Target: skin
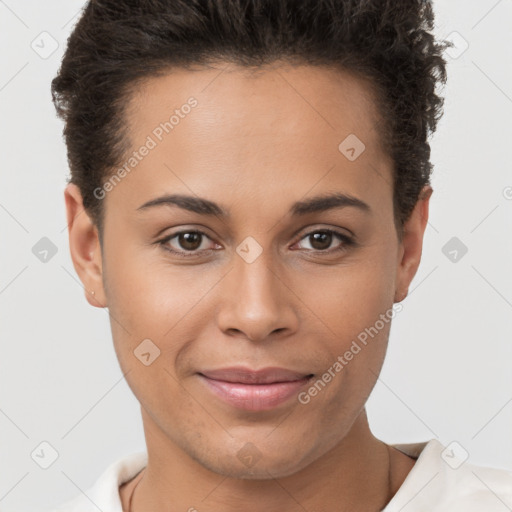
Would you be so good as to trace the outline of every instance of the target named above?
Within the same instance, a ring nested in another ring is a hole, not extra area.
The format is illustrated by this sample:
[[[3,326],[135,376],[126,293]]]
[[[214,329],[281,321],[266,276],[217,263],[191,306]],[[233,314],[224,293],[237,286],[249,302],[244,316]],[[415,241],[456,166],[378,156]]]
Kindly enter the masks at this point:
[[[105,221],[103,247],[99,245],[98,231],[83,208],[80,190],[72,183],[65,190],[71,257],[91,306],[108,307],[116,353],[128,384],[140,403],[148,454],[148,468],[119,489],[125,511],[134,488],[132,511],[187,510],[210,511],[381,510],[396,493],[415,461],[374,437],[368,425],[365,404],[382,367],[389,337],[390,322],[306,405],[293,399],[267,412],[247,412],[224,403],[206,388],[196,372],[241,364],[256,369],[268,366],[283,367],[320,377],[367,327],[404,297],[419,265],[432,188],[426,186],[399,239],[393,217],[392,162],[380,146],[376,105],[369,84],[349,74],[318,67],[293,67],[283,64],[254,73],[231,64],[193,71],[183,69],[149,80],[132,95],[127,112],[127,124],[132,150],[140,147],[153,130],[192,95],[199,103],[104,199]],[[293,202],[334,191],[355,196],[371,206],[368,213],[351,206],[294,217],[287,213]],[[140,205],[167,192],[208,198],[230,212],[229,218],[201,215],[171,205],[138,210]],[[187,246],[176,237],[165,244],[180,252],[195,251],[197,256],[186,259],[171,254],[156,242],[181,230],[202,230],[208,235]],[[328,228],[356,238],[358,245],[328,255],[325,251],[345,244],[334,235],[321,245],[309,235]],[[337,148],[351,132],[364,142],[366,150],[351,163]],[[159,348],[161,355],[146,367],[133,352],[148,337]],[[257,240],[263,252],[250,264],[235,251],[248,235]],[[236,454],[250,441],[261,457],[251,468],[242,463]],[[388,464],[391,472],[391,491],[388,487]]]

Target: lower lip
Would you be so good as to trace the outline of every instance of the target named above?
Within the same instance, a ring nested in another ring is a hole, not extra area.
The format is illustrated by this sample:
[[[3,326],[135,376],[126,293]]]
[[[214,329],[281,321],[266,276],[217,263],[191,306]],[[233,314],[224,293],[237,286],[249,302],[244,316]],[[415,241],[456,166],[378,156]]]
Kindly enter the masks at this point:
[[[199,374],[201,378],[212,392],[232,406],[249,411],[263,411],[270,410],[284,403],[299,393],[300,389],[310,381],[312,377],[305,377],[301,380],[266,384],[251,384],[235,383],[211,379]]]

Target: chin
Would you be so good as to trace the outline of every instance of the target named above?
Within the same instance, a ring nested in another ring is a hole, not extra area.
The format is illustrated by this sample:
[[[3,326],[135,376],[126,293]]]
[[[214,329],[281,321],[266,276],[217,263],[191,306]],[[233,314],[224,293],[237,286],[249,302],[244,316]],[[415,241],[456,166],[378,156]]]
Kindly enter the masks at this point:
[[[291,446],[286,450],[278,452],[273,448],[268,448],[268,451],[258,450],[252,444],[248,443],[241,448],[237,450],[234,456],[225,452],[232,451],[227,449],[224,453],[220,454],[214,459],[195,453],[190,455],[201,465],[214,473],[233,478],[247,480],[269,480],[275,478],[281,478],[289,476],[303,469],[315,457],[306,458],[305,454],[299,452],[296,446]]]
[[[244,467],[231,459],[222,464],[210,464],[209,461],[198,461],[205,467],[211,471],[224,476],[244,480],[268,480],[290,476],[301,469],[294,461],[287,460],[279,461],[269,464],[265,464],[263,457],[254,467]]]

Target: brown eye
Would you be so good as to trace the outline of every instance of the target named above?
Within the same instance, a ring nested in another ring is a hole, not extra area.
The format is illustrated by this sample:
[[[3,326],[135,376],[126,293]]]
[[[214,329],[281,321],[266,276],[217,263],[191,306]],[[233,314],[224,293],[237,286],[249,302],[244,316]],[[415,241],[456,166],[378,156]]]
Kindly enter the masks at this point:
[[[206,234],[200,231],[191,230],[189,231],[183,231],[172,234],[157,242],[164,248],[164,249],[178,256],[190,257],[199,256],[201,253],[206,254],[215,249],[210,246],[214,243],[201,248],[203,241],[211,239]]]
[[[177,235],[177,240],[181,248],[191,251],[196,250],[200,247],[201,243],[202,235],[197,232],[183,232]]]
[[[308,240],[310,247],[306,247],[306,250],[324,252],[329,253],[340,250],[341,251],[346,249],[350,246],[354,244],[353,240],[348,236],[332,230],[317,230],[307,234],[300,240]],[[331,245],[336,238],[341,242],[332,249]]]
[[[315,232],[317,233],[310,234],[309,237],[311,244],[314,249],[320,250],[324,250],[329,248],[331,244],[333,238],[332,233],[324,232]]]

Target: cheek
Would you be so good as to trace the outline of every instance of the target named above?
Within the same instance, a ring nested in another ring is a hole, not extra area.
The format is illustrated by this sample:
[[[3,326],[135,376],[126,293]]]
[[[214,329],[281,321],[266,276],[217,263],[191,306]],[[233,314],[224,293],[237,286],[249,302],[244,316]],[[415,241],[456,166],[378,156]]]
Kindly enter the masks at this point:
[[[206,323],[211,322],[212,310],[208,297],[225,272],[217,269],[206,270],[194,265],[172,265],[161,256],[149,262],[126,257],[113,258],[114,264],[107,265],[105,269],[108,285],[107,297],[111,319],[112,336],[116,353],[123,372],[131,372],[126,378],[137,397],[151,399],[156,390],[167,389],[174,397],[180,394],[179,386],[175,383],[176,363],[188,355],[190,345],[200,337]],[[189,366],[181,368],[185,373]]]
[[[373,256],[367,252],[362,256],[352,260],[346,265],[331,268],[330,272],[317,273],[314,278],[308,277],[303,280],[302,293],[311,309],[319,318],[323,319],[334,335],[340,340],[347,340],[355,337],[364,329],[371,326],[379,319],[380,315],[385,313],[393,306],[395,271],[392,257],[383,258],[376,247]],[[393,253],[388,248],[388,254]]]
[[[304,281],[303,290],[314,316],[321,320],[321,325],[317,321],[309,322],[310,335],[315,339],[324,364],[324,373],[318,376],[328,382],[325,388],[320,382],[312,392],[322,396],[315,407],[325,407],[323,414],[342,414],[338,404],[343,403],[347,407],[356,407],[362,403],[371,390],[384,360],[392,320],[397,313],[393,306],[395,268],[393,266],[392,248],[388,248],[389,258],[382,258],[382,251],[375,246],[373,258],[368,255],[344,267],[333,267],[330,275],[316,275],[314,280]],[[319,337],[319,327],[324,335]]]
[[[139,336],[152,337],[160,339],[170,332],[178,322],[186,316],[208,293],[215,285],[219,278],[217,270],[207,271],[206,266],[188,265],[181,265],[165,260],[164,250],[156,247],[132,249],[130,257],[123,256],[121,249],[111,260],[105,269],[108,283],[107,299],[110,310],[118,321],[130,332],[134,332]]]
[[[309,296],[315,311],[322,320],[324,336],[319,336],[316,330],[316,344],[321,346],[320,350],[324,368],[299,398],[303,412],[317,418],[316,425],[319,435],[325,436],[325,442],[337,439],[339,433],[332,431],[327,434],[324,430],[326,425],[334,423],[343,424],[347,418],[354,418],[366,401],[375,384],[385,358],[391,323],[396,314],[392,299],[392,272],[384,273],[381,265],[362,265],[338,273],[332,281],[317,282],[316,293]]]

